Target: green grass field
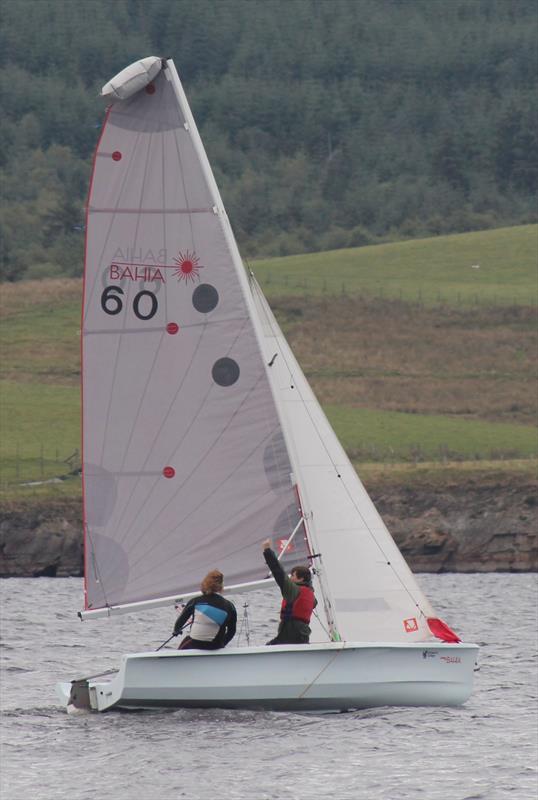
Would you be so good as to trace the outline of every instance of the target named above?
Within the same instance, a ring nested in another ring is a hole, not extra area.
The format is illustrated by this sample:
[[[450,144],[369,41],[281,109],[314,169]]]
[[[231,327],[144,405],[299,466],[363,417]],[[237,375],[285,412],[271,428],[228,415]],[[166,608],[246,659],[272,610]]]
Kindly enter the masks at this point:
[[[255,271],[270,297],[289,298],[278,305],[295,350],[323,403],[332,424],[354,462],[380,465],[415,477],[421,463],[437,464],[436,468],[449,470],[451,463],[474,462],[480,470],[487,460],[512,470],[508,463],[536,463],[537,443],[536,429],[531,423],[537,387],[526,366],[532,349],[531,310],[493,312],[492,305],[536,305],[537,225],[307,255],[255,263]],[[81,281],[74,279],[53,279],[3,285],[0,298],[1,394],[0,486],[9,493],[29,491],[20,484],[67,475],[75,470],[80,446],[79,339]],[[440,329],[441,315],[429,308],[419,317],[415,308],[403,305],[400,311],[373,303],[371,316],[349,304],[346,314],[356,319],[356,333],[340,305],[341,326],[331,325],[332,306],[329,295],[341,293],[343,284],[347,293],[393,297],[435,305],[440,296],[448,305],[482,305],[471,331],[468,313],[449,313]],[[58,486],[34,488],[30,491],[79,493],[80,481],[72,479]],[[322,296],[326,290],[329,302],[308,304],[307,295]],[[452,344],[443,349],[446,336]]]
[[[68,474],[79,461],[76,453],[80,448],[80,398],[78,388],[30,383],[18,383],[3,380],[0,384],[0,425],[2,432],[0,455],[0,484],[5,484],[44,480]]]
[[[538,225],[527,225],[517,227],[461,234],[265,260],[253,262],[251,267],[268,296],[302,294],[366,294],[433,304],[443,302],[453,305],[470,304],[537,305]]]
[[[391,412],[341,406],[325,406],[325,411],[336,433],[354,460],[375,462],[384,461],[394,462],[470,460],[488,459],[536,458],[538,454],[538,431],[532,426],[489,422],[455,418],[439,415],[422,415]]]

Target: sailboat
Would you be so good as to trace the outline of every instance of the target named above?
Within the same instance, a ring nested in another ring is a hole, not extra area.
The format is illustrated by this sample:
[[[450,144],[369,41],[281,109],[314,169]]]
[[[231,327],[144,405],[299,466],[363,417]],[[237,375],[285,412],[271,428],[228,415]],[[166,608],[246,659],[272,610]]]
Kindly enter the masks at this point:
[[[233,594],[271,585],[260,545],[269,535],[285,564],[310,563],[320,610],[309,645],[233,646],[215,651],[165,649],[124,655],[117,670],[57,684],[58,694],[67,710],[164,707],[206,707],[302,710],[342,710],[381,705],[459,705],[470,696],[478,646],[464,642],[437,617],[391,537],[321,409],[253,275],[244,266],[207,157],[173,60],[149,57],[130,65],[102,88],[109,103],[94,159],[87,208],[82,327],[83,485],[85,565],[83,621],[184,602],[199,593],[200,577],[215,566],[225,574],[227,592]]]

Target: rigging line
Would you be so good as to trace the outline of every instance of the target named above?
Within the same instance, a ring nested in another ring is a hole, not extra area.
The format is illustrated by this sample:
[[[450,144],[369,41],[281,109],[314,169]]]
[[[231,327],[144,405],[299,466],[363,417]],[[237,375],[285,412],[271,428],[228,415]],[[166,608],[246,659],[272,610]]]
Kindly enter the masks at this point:
[[[345,644],[342,643],[343,646],[335,651],[335,653],[313,679],[304,689],[298,696],[298,700],[304,697],[304,696],[319,678],[325,671],[336,659],[345,648]]]
[[[320,626],[331,642],[331,636],[329,631],[322,622],[320,617],[316,610],[314,609],[313,613],[316,618],[317,619]]]
[[[177,109],[179,121],[179,128],[173,131],[173,138],[179,163],[179,168],[181,179],[185,200],[186,208],[190,209],[183,165],[180,145],[178,139],[178,134],[187,135],[192,145],[192,136],[190,130],[184,127],[186,120],[182,115],[182,109],[178,98],[171,82],[167,82],[176,102],[175,108]],[[195,251],[195,241],[192,216],[193,215],[189,214],[189,223],[191,234],[192,247]],[[205,186],[205,178],[203,182]]]
[[[155,434],[152,445],[149,449],[140,469],[142,472],[153,454],[155,446],[162,432],[175,405],[177,399],[189,374],[208,327],[204,326],[198,339],[190,360],[179,384],[171,400],[167,411],[160,425]],[[130,502],[143,476],[139,476],[134,484],[128,497],[120,513],[119,520],[115,524],[118,529],[123,521],[126,510],[129,508]],[[145,496],[142,506],[147,502],[155,485],[160,481],[160,475],[149,493]],[[187,426],[179,443],[181,443],[189,431],[190,426]],[[129,527],[122,537],[118,540],[118,544],[122,543],[130,529]]]
[[[250,541],[246,544],[231,550],[227,550],[225,556],[221,558],[224,566],[229,558],[230,559],[240,553],[247,551],[255,545],[261,544],[261,540]],[[198,540],[190,546],[190,550],[182,551],[179,556],[183,561],[193,552],[193,545],[196,549],[216,531],[223,526],[217,525],[201,540]],[[232,520],[241,515],[244,510],[254,503],[258,502],[267,496],[272,494],[272,490],[270,488],[260,496],[250,501],[237,511],[235,515],[228,520],[229,526],[231,526]],[[141,583],[137,580],[132,583],[132,588],[137,587],[137,591],[142,591],[148,588],[153,590],[156,584],[153,580],[147,583]],[[157,564],[148,572],[144,573],[143,578],[147,578],[156,569],[157,569],[165,563],[170,563],[170,557]],[[263,570],[263,566],[259,569]]]
[[[195,422],[198,418],[204,407],[207,399],[214,388],[215,384],[211,381],[195,415],[191,420],[182,437],[175,445],[168,458],[167,463],[171,462],[179,449],[185,438],[191,431]],[[161,479],[160,475],[154,482],[151,488],[142,501],[142,504],[136,512],[130,525],[125,531],[123,536],[119,543],[123,542],[130,532],[137,519],[138,514],[141,509],[146,504]],[[246,317],[235,338],[228,348],[227,355],[229,355],[240,336],[247,322]],[[179,486],[168,502],[159,512],[150,524],[153,524],[160,514],[175,498],[180,488]],[[137,541],[144,535],[144,531]],[[210,452],[211,449],[206,452]]]
[[[108,430],[110,419],[110,415],[116,383],[118,379],[118,373],[117,366],[124,338],[120,332],[118,343],[115,355],[112,376],[113,374],[112,384],[110,388],[107,411],[104,427],[103,429],[104,433],[101,446],[101,453],[98,465],[103,466],[104,453],[105,443],[107,439]],[[140,194],[139,206],[140,206],[147,177],[149,158],[149,152],[152,140],[152,133],[148,138],[145,161],[144,172]],[[140,222],[140,214],[136,222],[133,243],[133,248],[136,247]],[[130,286],[129,282],[125,299],[126,307],[129,299]],[[125,329],[127,320],[127,314],[123,315],[123,329]]]
[[[248,400],[258,385],[262,376],[260,376],[246,394],[243,399],[219,434],[213,441],[207,450],[201,457],[196,465],[190,472],[184,480],[177,488],[173,495],[166,504],[162,506],[157,514],[142,532],[138,538],[130,543],[131,550],[134,550],[139,541],[144,537],[148,528],[152,526],[160,516],[175,500],[178,494],[191,479],[208,456],[217,445],[232,424],[244,405]],[[159,547],[173,533],[174,533],[184,520],[176,525],[177,526],[159,538]],[[247,461],[257,449],[259,445],[257,442],[253,449],[243,461]],[[220,486],[220,483],[206,498],[203,502],[207,502]],[[130,563],[133,567],[141,559],[135,562],[131,561]],[[235,470],[226,477],[226,481]],[[145,558],[148,556],[144,555],[140,558]],[[201,502],[198,507],[203,504]]]
[[[254,285],[259,295],[262,307],[271,330],[293,381],[301,398],[304,407],[310,419],[312,425],[321,443],[325,450],[330,462],[341,480],[344,490],[373,541],[381,553],[387,565],[390,566],[393,573],[410,598],[418,609],[424,614],[419,604],[389,559],[369,526],[356,502],[354,497],[341,476],[340,471],[334,462],[330,453],[313,418],[309,408],[298,387],[293,377],[293,373],[278,338],[278,333],[273,325],[269,309],[264,308],[266,301],[256,280],[254,275],[252,275]]]
[[[306,402],[301,393],[296,381],[293,376],[293,370],[291,368],[279,341],[278,331],[275,331],[271,318],[265,306],[266,301],[254,275],[252,275],[254,285],[261,300],[261,304],[265,314],[268,324],[278,346],[283,359],[288,369],[293,384],[299,395],[321,443],[335,471],[339,474],[339,471],[331,456],[330,452],[316,426]]]
[[[95,548],[93,542],[90,527],[86,522],[86,534],[90,542],[91,552],[91,562],[95,575],[95,583],[98,583],[102,590],[106,608],[110,605],[108,601],[105,585],[102,578],[99,565]]]
[[[248,550],[255,544],[260,543],[251,541],[246,544],[231,550],[227,550],[225,556],[221,557],[221,566],[225,564],[227,560],[232,558],[238,554]],[[164,564],[169,564],[171,561],[170,556],[162,561],[152,566],[150,570],[146,571],[141,578],[148,579],[150,575]],[[137,580],[132,584],[140,591],[146,588],[155,589],[155,583],[153,579],[145,583],[141,583]],[[176,557],[180,558],[182,564],[191,552],[192,554],[192,545],[188,551],[183,551]],[[244,508],[253,503],[261,500],[272,493],[270,489],[262,495],[254,500],[249,502]],[[166,538],[178,528],[186,520],[184,519],[173,529],[162,538]],[[218,530],[220,526],[215,526],[211,532],[213,533]],[[132,562],[132,566],[138,564],[142,559],[141,557],[137,562]],[[201,504],[191,512],[195,513],[199,508]],[[202,543],[198,539],[194,544],[198,545]],[[210,499],[212,495],[211,493],[206,499]],[[209,537],[209,535],[204,538],[205,542]],[[261,572],[264,566],[260,566]],[[238,513],[234,516],[238,516],[239,512]],[[228,479],[226,478],[223,483]]]
[[[96,286],[99,278],[102,278],[103,273],[101,269],[102,262],[116,218],[116,211],[114,210],[111,217],[99,258],[96,262],[100,268],[95,271],[95,277],[87,295],[87,302],[86,309],[83,310],[83,325],[85,324],[87,314],[90,308]],[[136,161],[135,155],[143,132],[138,132],[134,142],[132,155],[125,172],[117,197],[115,209],[118,209],[125,186]],[[89,218],[90,196],[88,196],[87,206],[88,210],[88,224],[85,237],[89,237],[90,222]],[[97,167],[97,161],[96,161],[92,177],[91,191],[93,195],[93,180]],[[106,126],[111,125],[108,115],[104,122],[103,133]],[[102,136],[99,144],[102,142]]]
[[[341,482],[345,492],[363,523],[370,536],[381,553],[385,561],[399,582],[413,602],[416,608],[424,615],[420,605],[384,551],[360,510],[352,492],[348,488],[326,445],[307,404],[296,382],[293,377],[293,372],[289,364],[279,340],[278,331],[276,331],[269,313],[269,306],[265,307],[266,300],[256,279],[252,272],[252,283],[260,299],[260,303],[264,312],[267,322],[275,340],[275,344],[279,349],[283,359],[287,367],[296,389],[302,401],[304,408],[319,439],[328,457],[330,462]]]
[[[268,376],[266,374],[266,381],[269,392],[273,402],[273,407],[281,437],[282,447],[285,457],[285,464],[281,462],[284,460],[278,457],[277,442],[273,436],[269,444],[273,458],[273,463],[277,465],[278,475],[284,486],[288,487],[290,480],[290,476],[292,472],[292,467],[289,458],[281,422],[272,389],[271,388]],[[260,342],[257,347],[261,360],[265,365],[266,359]],[[253,274],[247,261],[247,268],[246,272],[250,287],[250,278]],[[268,416],[265,420],[269,426],[272,424]],[[221,224],[224,224],[225,220],[221,220]]]
[[[302,515],[298,522],[294,528],[290,536],[287,538],[285,546],[282,549],[279,555],[277,560],[280,561],[286,553],[294,538],[300,526],[304,524],[304,519]]]
[[[239,553],[247,551],[255,545],[261,544],[259,539],[255,541],[250,541],[246,544],[234,549],[227,549],[226,554],[220,558],[223,565],[228,561]],[[190,546],[189,550],[183,551],[178,556],[182,562],[193,552],[193,546],[197,549],[206,541],[210,538],[210,535],[214,533],[223,526],[217,525],[202,539],[197,541]],[[259,497],[255,498],[240,509],[231,519],[237,517],[249,506],[264,499],[273,492],[269,489]],[[141,577],[147,578],[157,569],[166,563],[170,563],[170,558],[167,558],[155,565]],[[154,581],[140,584],[138,580],[132,585],[139,587],[139,592],[146,588],[154,588],[155,584]],[[172,533],[188,518],[189,514],[173,530],[168,532],[165,538]],[[228,520],[228,528],[231,527],[231,520]],[[193,513],[198,510],[199,506],[191,512]],[[140,559],[133,563],[139,563]],[[228,477],[222,482],[225,483]],[[205,499],[210,499],[212,495]]]
[[[273,490],[269,488],[262,494],[254,497],[237,509],[235,513],[230,517],[226,521],[228,528],[234,528],[236,520],[240,519],[245,513],[249,507],[261,502],[265,502],[265,498],[269,497],[273,495]],[[181,556],[182,560],[189,557],[193,552],[203,546],[206,542],[212,538],[216,531],[222,529],[224,523],[219,523],[206,532],[204,536],[197,539],[189,545],[189,548],[182,551]],[[246,550],[254,544],[262,543],[260,539],[255,542],[250,541],[244,546],[235,550],[226,552],[226,558],[238,552]],[[227,481],[231,475],[224,479],[217,489]],[[177,525],[183,524],[190,514]],[[194,513],[199,507],[190,512]],[[289,522],[291,528],[293,523]],[[210,495],[204,502],[212,496]],[[242,464],[237,467],[238,470]],[[156,568],[162,564],[153,567]]]

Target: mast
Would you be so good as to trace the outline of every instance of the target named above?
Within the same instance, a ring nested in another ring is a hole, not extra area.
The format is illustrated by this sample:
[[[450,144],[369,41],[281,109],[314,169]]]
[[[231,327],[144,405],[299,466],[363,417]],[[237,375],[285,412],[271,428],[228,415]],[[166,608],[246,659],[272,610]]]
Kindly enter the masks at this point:
[[[236,240],[198,130],[173,60],[166,60],[166,71],[169,75],[181,109],[186,121],[186,128],[190,133],[215,204],[214,211],[222,220],[223,228],[234,263],[256,336],[260,353],[263,359],[273,396],[277,413],[280,420],[295,479],[300,487],[300,474],[297,460],[294,456],[293,442],[289,440],[278,396],[274,390],[269,367],[264,355],[263,335],[249,280],[237,244]],[[316,562],[315,568],[323,600],[323,604],[332,641],[338,641],[340,637],[337,630],[329,589],[324,578],[321,557],[318,551],[301,505],[301,497],[298,492],[298,500],[304,522],[305,535],[311,552],[312,566]]]

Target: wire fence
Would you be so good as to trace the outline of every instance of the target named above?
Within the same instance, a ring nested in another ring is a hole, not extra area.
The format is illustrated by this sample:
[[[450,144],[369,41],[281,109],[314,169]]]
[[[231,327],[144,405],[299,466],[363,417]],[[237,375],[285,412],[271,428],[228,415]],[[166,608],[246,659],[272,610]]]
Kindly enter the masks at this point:
[[[477,306],[490,307],[512,307],[529,306],[534,308],[538,306],[538,295],[512,292],[500,293],[453,290],[447,291],[418,288],[389,287],[380,285],[373,287],[361,287],[342,281],[332,281],[317,276],[297,278],[297,276],[267,272],[256,277],[266,293],[275,295],[279,293],[286,294],[304,294],[310,296],[327,296],[334,297],[341,296],[369,300],[373,299],[404,302],[424,306],[441,305],[471,307]]]
[[[4,448],[2,454],[0,462],[0,484],[4,487],[16,485],[25,486],[30,486],[48,482],[62,481],[80,474],[81,466],[80,452],[77,447],[67,448],[63,446],[52,446],[39,443],[32,445],[16,443],[13,448]]]
[[[388,465],[407,464],[418,465],[422,463],[455,463],[487,461],[505,461],[536,458],[537,453],[523,453],[515,448],[488,448],[458,451],[446,444],[442,443],[437,445],[414,443],[397,449],[391,447],[369,444],[359,448],[347,448],[347,455],[355,464],[366,463],[375,463]]]
[[[16,446],[11,454],[3,455],[0,465],[0,487],[5,488],[18,486],[30,488],[48,483],[52,484],[79,477],[81,473],[81,460],[78,448],[71,449],[50,447],[38,443],[35,447],[23,446]],[[419,465],[423,463],[457,463],[475,461],[499,461],[535,458],[536,454],[522,453],[516,449],[498,449],[486,448],[474,451],[458,451],[443,443],[436,445],[417,442],[396,448],[384,446],[376,443],[367,443],[359,448],[347,448],[348,457],[356,465],[373,463],[388,466],[400,464]]]

